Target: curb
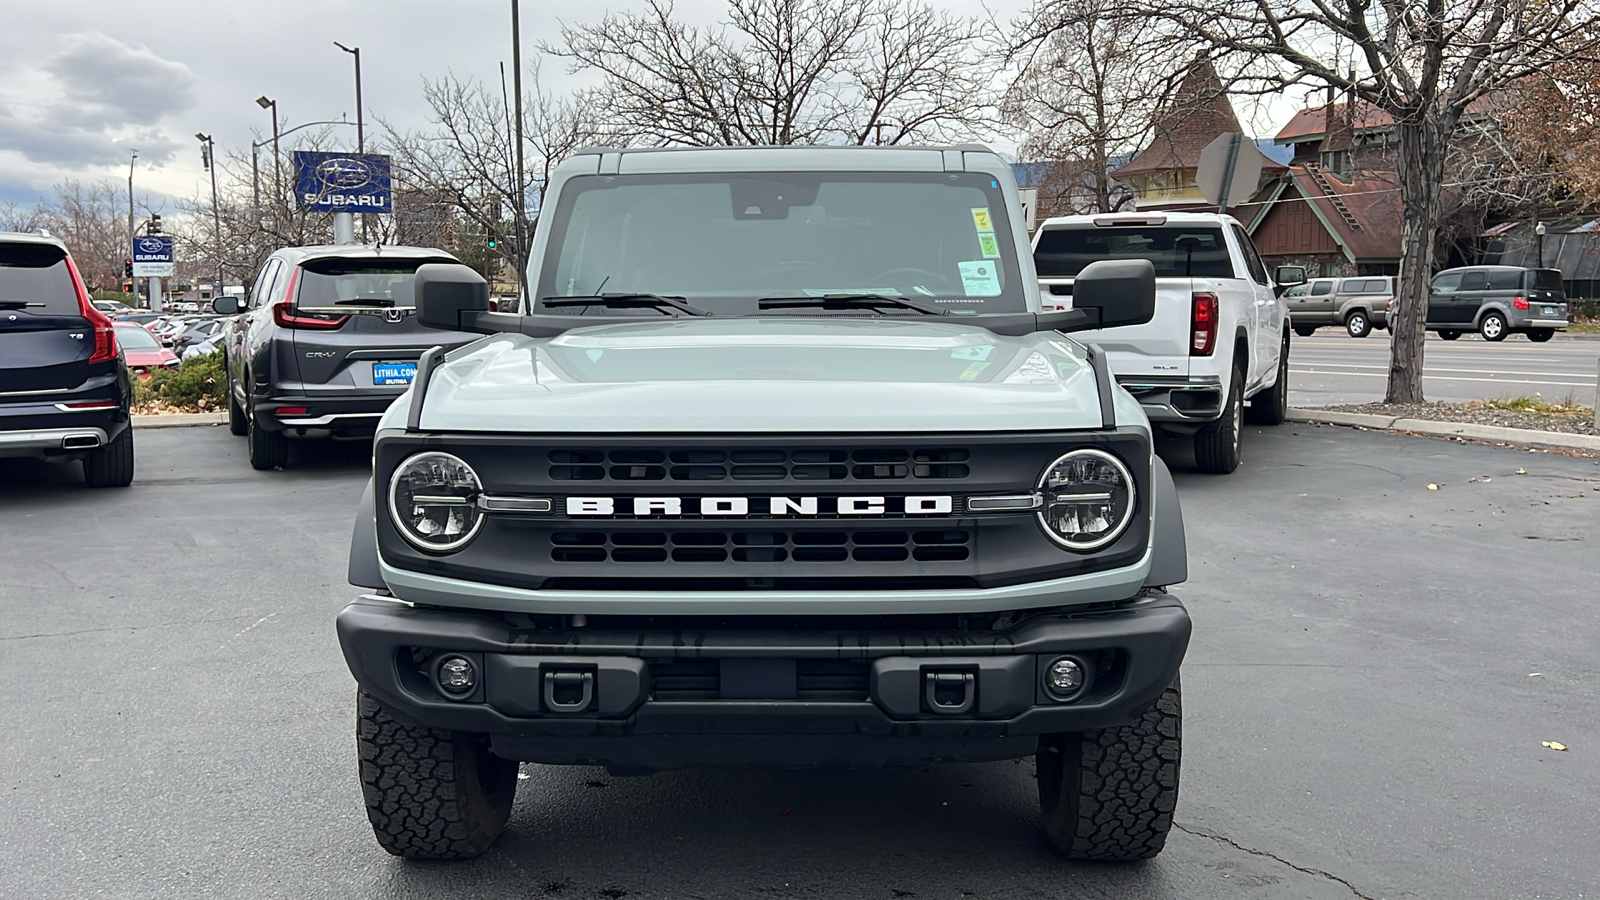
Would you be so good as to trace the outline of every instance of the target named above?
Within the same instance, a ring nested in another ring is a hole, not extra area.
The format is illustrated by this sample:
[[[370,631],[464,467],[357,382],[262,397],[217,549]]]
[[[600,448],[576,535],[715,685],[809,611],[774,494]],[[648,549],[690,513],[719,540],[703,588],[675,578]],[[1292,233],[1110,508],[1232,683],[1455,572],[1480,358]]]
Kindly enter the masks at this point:
[[[140,428],[159,428],[224,425],[227,421],[226,413],[198,413],[196,414],[135,415],[130,417],[134,426]]]
[[[1440,437],[1458,437],[1478,441],[1513,444],[1534,447],[1600,452],[1600,435],[1589,435],[1542,431],[1465,423],[1446,422],[1333,411],[1290,408],[1287,421],[1359,427]]]

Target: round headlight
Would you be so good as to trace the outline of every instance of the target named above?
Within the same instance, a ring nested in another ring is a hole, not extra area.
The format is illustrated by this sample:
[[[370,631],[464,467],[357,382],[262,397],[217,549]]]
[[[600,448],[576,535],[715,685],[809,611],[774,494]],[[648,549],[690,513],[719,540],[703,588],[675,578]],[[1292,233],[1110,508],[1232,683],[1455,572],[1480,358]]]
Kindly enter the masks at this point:
[[[452,455],[438,452],[424,452],[408,458],[394,473],[389,490],[391,513],[398,529],[414,546],[431,551],[449,551],[461,547],[474,537],[482,522],[483,515],[476,502],[482,486],[473,469],[464,461]]]
[[[1091,551],[1109,544],[1122,534],[1132,519],[1136,498],[1133,478],[1124,464],[1111,454],[1096,449],[1081,449],[1060,457],[1045,470],[1038,485],[1045,501],[1039,517],[1047,535],[1061,545],[1076,551]]]

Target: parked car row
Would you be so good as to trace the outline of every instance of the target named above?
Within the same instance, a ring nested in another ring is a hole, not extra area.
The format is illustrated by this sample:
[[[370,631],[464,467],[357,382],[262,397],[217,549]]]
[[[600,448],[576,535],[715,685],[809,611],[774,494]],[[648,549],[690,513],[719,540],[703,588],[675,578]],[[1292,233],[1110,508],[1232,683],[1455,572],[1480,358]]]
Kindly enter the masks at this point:
[[[1504,340],[1508,334],[1524,334],[1533,342],[1544,342],[1568,327],[1568,307],[1559,269],[1504,266],[1471,266],[1440,271],[1430,282],[1425,328],[1446,340],[1456,340],[1464,333],[1475,332],[1492,342]],[[1387,328],[1395,299],[1395,276],[1360,276],[1343,278],[1316,278],[1283,291],[1296,333],[1304,338],[1323,326],[1342,326],[1351,337],[1364,338],[1375,328]]]

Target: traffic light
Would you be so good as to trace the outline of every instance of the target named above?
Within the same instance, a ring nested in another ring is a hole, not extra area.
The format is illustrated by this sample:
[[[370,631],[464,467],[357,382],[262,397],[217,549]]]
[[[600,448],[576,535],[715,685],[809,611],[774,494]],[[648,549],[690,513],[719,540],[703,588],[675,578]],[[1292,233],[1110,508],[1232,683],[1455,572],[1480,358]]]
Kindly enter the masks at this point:
[[[486,228],[486,245],[488,249],[492,250],[497,247],[498,242],[496,234],[493,228]]]
[[[147,233],[151,235],[157,235],[162,233],[161,216],[157,213],[152,213],[148,225]]]
[[[133,265],[131,259],[126,259],[124,265],[123,273],[124,277],[131,278],[133,274]]]

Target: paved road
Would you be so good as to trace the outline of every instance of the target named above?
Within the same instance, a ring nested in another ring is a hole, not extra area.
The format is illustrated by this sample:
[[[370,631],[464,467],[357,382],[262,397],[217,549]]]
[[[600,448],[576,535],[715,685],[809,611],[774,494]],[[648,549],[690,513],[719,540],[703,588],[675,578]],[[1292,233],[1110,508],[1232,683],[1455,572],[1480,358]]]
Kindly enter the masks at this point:
[[[0,889],[4,897],[428,897],[1187,898],[1566,898],[1600,895],[1600,662],[1600,622],[1594,600],[1600,461],[1328,428],[1286,426],[1248,433],[1246,466],[1233,477],[1178,476],[1188,518],[1193,580],[1181,590],[1197,621],[1185,674],[1186,752],[1177,831],[1162,858],[1142,866],[1077,866],[1054,857],[1036,823],[1031,763],[949,766],[922,772],[689,772],[619,780],[598,770],[526,767],[510,831],[485,859],[457,864],[410,865],[384,855],[370,839],[355,778],[351,681],[337,649],[331,617],[354,593],[343,581],[345,543],[367,460],[360,444],[308,455],[289,473],[253,473],[222,428],[140,432],[138,481],[127,491],[92,492],[39,464],[0,460]],[[1540,747],[1543,739],[1568,743],[1565,754]]]
[[[1430,336],[1424,355],[1424,392],[1429,400],[1452,402],[1539,394],[1552,402],[1573,395],[1584,405],[1594,404],[1600,340],[1558,339],[1536,345],[1517,335],[1494,345],[1471,334],[1449,343]],[[1320,406],[1382,401],[1390,361],[1388,332],[1375,331],[1365,339],[1352,339],[1331,329],[1324,329],[1309,338],[1294,337],[1291,352],[1291,406]]]

